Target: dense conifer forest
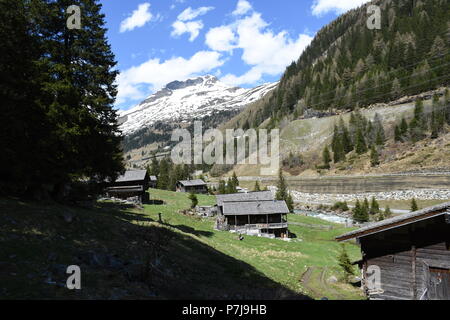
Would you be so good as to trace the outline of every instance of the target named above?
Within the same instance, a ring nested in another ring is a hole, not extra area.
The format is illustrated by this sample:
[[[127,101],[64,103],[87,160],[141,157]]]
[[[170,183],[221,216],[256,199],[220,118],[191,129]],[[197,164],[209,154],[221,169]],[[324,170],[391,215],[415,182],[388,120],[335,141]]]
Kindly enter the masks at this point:
[[[306,109],[325,111],[332,110],[338,111],[353,110],[377,103],[395,100],[406,95],[412,95],[449,84],[450,64],[450,2],[440,0],[419,1],[409,0],[382,0],[369,3],[342,16],[322,29],[297,61],[292,63],[286,70],[278,87],[271,96],[256,103],[245,116],[240,118],[238,122],[241,127],[257,127],[270,118],[270,126],[275,126],[288,115],[294,119],[303,115]],[[379,5],[381,9],[381,29],[370,30],[367,26],[368,15],[367,6],[372,4]]]

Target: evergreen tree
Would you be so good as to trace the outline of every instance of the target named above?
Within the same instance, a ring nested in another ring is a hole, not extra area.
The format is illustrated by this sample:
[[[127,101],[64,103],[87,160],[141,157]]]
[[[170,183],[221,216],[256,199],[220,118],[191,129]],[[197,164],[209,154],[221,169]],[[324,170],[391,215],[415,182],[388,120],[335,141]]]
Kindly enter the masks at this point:
[[[221,194],[225,194],[227,193],[226,186],[226,182],[224,180],[220,180],[219,182],[218,193]]]
[[[377,150],[374,144],[373,146],[372,144],[370,156],[371,166],[374,167],[378,166],[380,164],[378,151]]]
[[[160,163],[160,170],[157,185],[158,183],[158,189],[167,190],[169,189],[170,173],[170,168],[169,161],[166,159],[162,159]]]
[[[415,198],[414,197],[411,201],[411,211],[414,212],[419,210],[419,208]]]
[[[363,154],[367,152],[367,147],[364,136],[361,130],[362,129],[358,129],[356,133],[356,151],[359,155]]]
[[[239,186],[239,181],[235,172],[233,172],[232,179],[233,184],[235,187]]]
[[[386,218],[390,218],[392,215],[392,214],[391,210],[389,206],[386,206],[384,213],[384,217]]]
[[[351,262],[345,247],[345,245],[342,245],[341,249],[342,248],[338,258],[338,263],[342,270],[344,274],[344,277],[343,277],[346,282],[348,282],[351,276],[354,275],[354,271],[353,266]]]
[[[67,17],[66,10],[73,2],[61,0],[23,1],[1,0],[0,5],[2,52],[0,63],[1,88],[4,120],[2,127],[2,137],[8,137],[7,142],[0,145],[4,153],[2,160],[8,161],[8,172],[1,172],[2,180],[12,182],[6,184],[16,189],[3,191],[17,193],[31,193],[42,190],[44,184],[52,188],[52,195],[59,199],[64,196],[67,185],[89,177],[94,184],[114,179],[124,170],[121,143],[122,138],[118,129],[117,114],[113,107],[117,92],[115,82],[118,71],[114,70],[116,63],[107,40],[104,17],[100,12],[101,6],[96,0],[84,0],[79,2],[82,14],[82,28],[78,30],[69,30],[66,25]],[[29,161],[25,154],[33,154],[33,161]],[[22,188],[13,187],[19,181]]]
[[[402,142],[402,136],[400,127],[397,124],[395,127],[394,133],[395,131],[394,136],[395,142]]]
[[[198,204],[198,200],[197,196],[193,193],[190,193],[188,197],[191,202],[191,209],[194,209]]]
[[[380,210],[379,205],[375,197],[372,197],[370,209],[370,214],[373,215],[380,213]]]
[[[286,204],[290,212],[290,213],[294,213],[294,203],[291,193],[289,192],[287,197],[286,200]]]
[[[326,169],[330,169],[330,165],[331,159],[330,153],[327,146],[326,148],[325,146],[323,153],[323,168]]]
[[[354,148],[350,135],[349,131],[347,128],[347,127],[344,122],[343,118],[340,118],[339,123],[339,130],[342,134],[342,144],[345,154],[346,154],[352,151]]]
[[[404,136],[408,133],[409,127],[407,122],[405,118],[402,118],[401,124],[400,127],[400,132],[402,136]]]
[[[233,178],[229,178],[227,182],[226,193],[230,194],[237,193],[237,186],[236,186],[234,181]]]
[[[253,191],[257,192],[261,191],[260,185],[258,180],[257,182],[256,180],[255,184],[254,189]]]
[[[361,223],[368,222],[369,220],[369,214],[368,212],[369,208],[369,204],[367,200],[366,198],[362,205],[361,204],[359,200],[357,200],[355,206],[353,210],[353,218],[356,222]]]
[[[159,175],[159,163],[155,156],[154,158],[153,156],[151,163],[147,168],[147,171],[149,175],[152,175],[158,177]]]
[[[283,175],[282,169],[281,168],[279,169],[278,180],[276,196],[276,200],[282,200],[286,201],[288,197],[288,191],[287,184]]]

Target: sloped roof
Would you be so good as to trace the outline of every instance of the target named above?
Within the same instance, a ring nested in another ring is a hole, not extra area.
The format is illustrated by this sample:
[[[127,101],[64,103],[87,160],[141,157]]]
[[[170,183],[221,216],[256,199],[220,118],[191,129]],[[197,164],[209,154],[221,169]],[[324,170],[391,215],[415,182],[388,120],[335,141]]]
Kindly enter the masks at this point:
[[[224,202],[229,202],[252,201],[273,201],[274,197],[271,191],[259,191],[261,192],[256,192],[240,193],[230,194],[216,195],[216,199],[218,207],[219,206],[223,206]]]
[[[450,214],[450,201],[445,203],[430,207],[417,211],[405,214],[388,219],[375,223],[371,224],[367,226],[351,232],[347,233],[336,238],[336,240],[341,241],[350,240],[348,239],[357,238],[384,231],[385,230],[395,228],[411,223],[435,217],[446,213]]]
[[[153,175],[149,177],[150,179],[150,181],[157,181],[157,177]]]
[[[203,180],[199,179],[195,180],[182,180],[177,183],[179,183],[186,187],[199,186],[206,186],[206,184]]]
[[[146,170],[128,170],[121,177],[120,175],[116,181],[117,182],[122,182],[137,181],[141,181],[145,180],[145,179],[147,172]]]
[[[289,213],[289,210],[285,202],[286,201],[252,201],[244,202],[225,202],[223,206],[223,215],[253,215],[276,214],[285,214]]]

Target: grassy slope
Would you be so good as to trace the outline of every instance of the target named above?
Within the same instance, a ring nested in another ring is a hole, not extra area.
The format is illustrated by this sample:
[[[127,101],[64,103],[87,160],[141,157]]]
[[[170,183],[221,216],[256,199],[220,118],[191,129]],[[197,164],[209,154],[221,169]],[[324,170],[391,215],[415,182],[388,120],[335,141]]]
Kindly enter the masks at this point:
[[[325,295],[331,298],[348,299],[361,298],[359,290],[345,284],[325,285],[323,278],[339,274],[336,262],[339,246],[332,238],[347,230],[337,227],[330,232],[297,226],[289,228],[304,242],[289,242],[252,237],[247,237],[240,243],[232,233],[213,231],[213,220],[181,215],[176,211],[190,207],[187,195],[151,189],[153,198],[165,199],[168,203],[163,206],[145,206],[143,210],[121,207],[103,202],[90,209],[76,209],[54,204],[46,205],[19,201],[14,199],[0,199],[0,297],[8,299],[20,298],[107,299],[147,298],[151,299],[184,298],[207,299],[246,298],[261,298],[265,299],[284,298],[294,299],[301,298],[303,292],[318,298]],[[73,292],[62,287],[66,280],[65,267],[73,264],[80,265],[82,272],[82,290]],[[84,257],[90,252],[114,257],[122,262],[118,268],[105,263],[94,264]],[[319,224],[323,221],[292,215],[290,221]],[[299,280],[308,267],[313,267],[312,277],[302,286]],[[353,259],[359,259],[359,250],[355,244],[349,244],[348,249]],[[199,196],[200,203],[205,205],[214,203],[213,197]],[[63,215],[69,212],[75,217],[72,223],[64,222]],[[162,213],[164,223],[158,223],[158,212]],[[161,251],[155,250],[155,244],[162,247]]]
[[[430,169],[438,167],[449,167],[450,151],[450,133],[434,141],[425,140],[414,145],[407,143],[401,144],[390,142],[381,155],[381,165],[377,168],[371,168],[370,163],[369,153],[333,167],[332,170],[322,173],[329,175],[346,175],[366,173],[381,173],[398,172],[422,169]],[[338,122],[340,116],[330,116],[332,117],[296,120],[289,123],[281,130],[280,141],[280,154],[287,155],[291,152],[301,154],[306,164],[300,168],[286,172],[287,175],[318,176],[314,165],[321,164],[323,148],[331,143],[334,124]],[[400,122],[402,117],[411,118],[414,110],[414,102],[400,105],[384,107],[376,107],[368,109],[362,109],[361,113],[369,119],[373,119],[376,112],[382,116],[388,138],[393,139],[393,129],[396,123]],[[235,171],[238,176],[259,176],[260,168],[256,165],[238,165],[230,172]],[[431,110],[431,101],[424,101],[425,112]],[[341,117],[348,123],[350,116],[349,112]],[[446,152],[447,157],[442,157],[442,151]]]
[[[308,266],[313,266],[322,270],[327,269],[327,274],[333,274],[338,275],[339,271],[335,261],[340,249],[339,244],[334,241],[334,237],[347,231],[345,228],[313,218],[291,215],[288,220],[292,222],[297,222],[332,225],[334,229],[330,231],[325,231],[318,229],[313,229],[297,226],[290,226],[290,231],[304,241],[285,242],[281,240],[274,240],[247,236],[244,241],[239,242],[235,234],[213,230],[214,220],[181,215],[173,212],[188,206],[189,202],[184,194],[174,194],[159,190],[152,190],[152,197],[164,199],[170,197],[167,206],[146,206],[145,209],[151,218],[156,219],[158,212],[163,213],[163,221],[181,230],[191,234],[195,238],[221,252],[245,262],[254,267],[266,276],[296,292],[302,292],[303,288],[298,281]],[[354,298],[359,297],[359,290],[353,290],[348,286],[336,285],[341,292],[339,297]],[[352,259],[359,259],[359,248],[352,244],[347,246]],[[215,200],[210,196],[204,196],[200,198],[202,204],[213,204]],[[331,292],[330,298],[338,298]],[[326,294],[321,290],[322,296]]]

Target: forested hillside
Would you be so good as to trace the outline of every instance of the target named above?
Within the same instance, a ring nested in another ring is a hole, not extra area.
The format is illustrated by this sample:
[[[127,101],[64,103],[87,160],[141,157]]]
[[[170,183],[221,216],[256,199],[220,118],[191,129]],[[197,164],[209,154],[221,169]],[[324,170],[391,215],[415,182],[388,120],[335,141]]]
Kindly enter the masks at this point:
[[[315,38],[298,60],[290,65],[285,72],[278,87],[271,96],[259,101],[235,118],[233,123],[241,127],[257,127],[270,118],[269,126],[274,126],[287,116],[292,120],[300,117],[308,110],[312,109],[321,111],[330,110],[338,111],[351,110],[377,103],[395,100],[403,96],[415,94],[449,84],[450,64],[450,2],[445,0],[412,1],[408,0],[378,0],[346,13],[318,32]],[[381,9],[381,29],[370,30],[367,26],[369,15],[366,7],[371,4],[379,5]]]

